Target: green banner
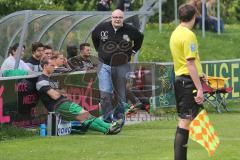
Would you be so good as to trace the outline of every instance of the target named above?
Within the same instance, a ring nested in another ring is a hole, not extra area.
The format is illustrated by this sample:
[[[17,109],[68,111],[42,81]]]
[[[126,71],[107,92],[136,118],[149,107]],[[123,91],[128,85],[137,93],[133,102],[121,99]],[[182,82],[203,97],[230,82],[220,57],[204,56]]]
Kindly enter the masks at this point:
[[[225,82],[225,88],[232,88],[232,92],[230,93],[226,93],[225,95],[226,99],[239,98],[240,89],[240,85],[239,81],[240,77],[240,61],[239,59],[237,60],[215,61],[211,61],[205,62],[202,63],[203,70],[206,75],[216,77],[221,77],[228,78]],[[154,97],[156,102],[156,107],[167,107],[175,105],[175,100],[173,88],[174,75],[172,63],[156,63],[156,67],[155,73],[156,71],[156,77],[155,81],[157,86],[158,85],[163,86],[162,88],[166,88],[163,90],[158,94]],[[164,70],[162,69],[165,68]]]

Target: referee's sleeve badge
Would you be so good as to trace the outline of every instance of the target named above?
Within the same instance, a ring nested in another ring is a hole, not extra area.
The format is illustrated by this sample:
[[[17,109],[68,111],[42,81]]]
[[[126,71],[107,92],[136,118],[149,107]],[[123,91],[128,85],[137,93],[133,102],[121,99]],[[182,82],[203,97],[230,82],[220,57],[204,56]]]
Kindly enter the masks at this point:
[[[191,52],[195,52],[196,50],[196,45],[193,43],[192,42],[190,46]]]

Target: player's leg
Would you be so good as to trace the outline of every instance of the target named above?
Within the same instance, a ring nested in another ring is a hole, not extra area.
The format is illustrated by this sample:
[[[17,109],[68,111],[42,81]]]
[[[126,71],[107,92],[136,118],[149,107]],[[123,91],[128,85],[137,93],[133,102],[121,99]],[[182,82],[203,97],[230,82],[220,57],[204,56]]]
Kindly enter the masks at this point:
[[[114,118],[119,119],[123,119],[125,118],[125,114],[126,96],[126,81],[127,83],[126,76],[127,74],[130,70],[130,65],[128,64],[125,64],[115,67],[115,73],[116,74],[112,75],[114,89],[118,98],[118,102],[117,106],[114,111]]]
[[[200,106],[195,103],[193,91],[195,88],[194,84],[190,77],[176,77],[174,84],[176,102],[177,110],[179,118],[179,122],[176,131],[174,143],[174,159],[177,160],[186,160],[187,158],[187,147],[189,135],[189,127],[192,119],[198,114]]]
[[[101,132],[105,134],[116,134],[120,132],[121,130],[121,126],[123,122],[122,120],[119,120],[115,122],[109,123],[104,122],[104,121],[99,118],[93,116],[87,111],[83,109],[79,115],[75,118],[78,120],[85,126],[90,129],[93,130]]]
[[[113,86],[111,76],[111,66],[110,66],[103,64],[99,64],[97,71],[98,71],[99,88],[100,92],[100,97],[101,101],[100,102],[103,115],[103,120],[106,122],[111,122],[113,121],[112,117],[113,107],[112,103],[113,95]]]
[[[77,104],[70,101],[67,101],[58,106],[56,110],[60,115],[61,115],[63,119],[71,121],[76,120],[78,120],[86,129],[90,128],[89,129],[101,132],[105,134],[107,133],[111,134],[118,133],[121,131],[117,129],[120,128],[121,123],[122,123],[121,121],[114,123],[107,123],[100,119],[93,116],[87,111]]]
[[[177,160],[186,160],[187,158],[187,147],[189,135],[189,128],[188,130],[191,121],[190,120],[182,119],[180,117],[179,121],[178,126],[176,130],[175,138],[174,143],[174,159]]]

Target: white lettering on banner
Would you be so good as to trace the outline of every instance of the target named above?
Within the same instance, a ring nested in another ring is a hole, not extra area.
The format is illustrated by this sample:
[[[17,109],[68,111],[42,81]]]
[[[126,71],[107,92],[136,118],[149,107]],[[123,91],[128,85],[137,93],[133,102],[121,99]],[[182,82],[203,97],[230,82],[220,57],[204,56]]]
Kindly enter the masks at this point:
[[[236,89],[240,89],[236,87],[239,82],[239,76],[237,71],[239,68],[239,63],[233,63],[232,65],[231,63],[231,68],[232,78],[231,76],[233,89],[232,92],[232,96],[233,98],[238,97],[239,97],[239,90]]]
[[[58,125],[58,129],[57,130],[58,136],[69,135],[71,132],[71,122],[67,122],[69,123],[59,123]]]

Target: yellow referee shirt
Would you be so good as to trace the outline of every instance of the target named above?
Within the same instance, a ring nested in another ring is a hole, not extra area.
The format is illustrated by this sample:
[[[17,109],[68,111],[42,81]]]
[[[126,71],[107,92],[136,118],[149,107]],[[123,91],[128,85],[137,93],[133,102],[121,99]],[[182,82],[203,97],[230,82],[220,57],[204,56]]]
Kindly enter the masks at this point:
[[[180,25],[173,31],[173,32],[170,39],[170,47],[173,59],[175,75],[177,76],[184,75],[189,75],[189,71],[187,67],[187,59],[195,58],[195,63],[198,73],[198,74],[201,78],[202,74],[203,76],[202,67],[200,63],[200,60],[198,52],[198,43],[195,34],[189,29]]]

